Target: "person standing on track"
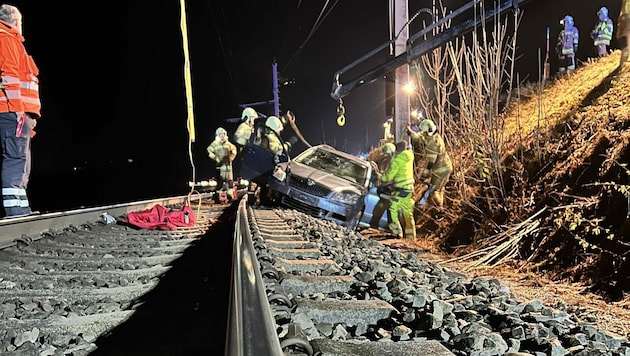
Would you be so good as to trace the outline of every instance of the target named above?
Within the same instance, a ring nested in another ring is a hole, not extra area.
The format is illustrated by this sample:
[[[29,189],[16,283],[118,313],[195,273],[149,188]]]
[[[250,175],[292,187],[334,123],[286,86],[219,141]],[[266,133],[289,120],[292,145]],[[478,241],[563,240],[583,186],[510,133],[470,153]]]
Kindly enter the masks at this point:
[[[255,127],[255,120],[259,117],[257,112],[251,107],[247,107],[243,109],[241,117],[241,122],[237,128],[234,134],[234,142],[236,143],[239,152],[243,149],[246,144],[250,139]]]
[[[40,115],[41,104],[39,94],[38,69],[33,59],[27,52],[23,44],[24,40],[22,33],[22,14],[14,5],[1,4],[0,9],[0,142],[2,148],[2,165],[1,176],[3,205],[6,217],[26,216],[32,213],[26,191],[30,175],[31,163],[31,139],[35,133],[34,128]]]
[[[227,136],[227,132],[224,128],[220,127],[215,130],[215,139],[207,148],[207,152],[210,159],[211,159],[216,163],[216,167],[219,171],[221,190],[227,191],[233,184],[233,176],[232,163],[237,154],[237,147],[228,140]]]

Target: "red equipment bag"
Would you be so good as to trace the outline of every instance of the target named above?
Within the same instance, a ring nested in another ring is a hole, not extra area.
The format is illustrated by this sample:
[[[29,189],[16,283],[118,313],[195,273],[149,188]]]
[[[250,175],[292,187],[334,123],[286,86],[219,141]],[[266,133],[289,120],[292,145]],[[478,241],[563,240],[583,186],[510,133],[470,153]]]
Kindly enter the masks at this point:
[[[154,229],[165,230],[175,230],[179,227],[190,227],[195,225],[196,221],[195,215],[191,207],[187,205],[182,208],[182,210],[172,211],[158,204],[150,209],[142,211],[128,213],[127,218],[123,220],[123,222],[143,229],[156,230]]]

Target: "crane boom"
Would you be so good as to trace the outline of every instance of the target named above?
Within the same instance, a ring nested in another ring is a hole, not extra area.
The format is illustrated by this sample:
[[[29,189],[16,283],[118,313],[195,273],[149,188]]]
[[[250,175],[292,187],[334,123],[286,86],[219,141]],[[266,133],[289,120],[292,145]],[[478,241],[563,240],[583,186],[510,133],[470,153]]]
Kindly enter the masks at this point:
[[[530,0],[500,0],[499,4],[481,14],[482,18],[471,14],[475,6],[484,0],[473,0],[415,34],[408,39],[406,45],[406,52],[392,58],[349,81],[342,84],[340,76],[368,60],[373,60],[375,55],[395,42],[395,38],[381,45],[335,73],[333,80],[333,86],[330,97],[338,101],[360,86],[371,83],[395,69],[405,64],[409,64],[415,59],[445,44],[453,39],[472,31],[475,27],[484,22],[511,9],[515,8]],[[462,21],[439,33],[427,40],[419,41],[418,40],[431,35],[433,31],[449,21],[462,18]]]

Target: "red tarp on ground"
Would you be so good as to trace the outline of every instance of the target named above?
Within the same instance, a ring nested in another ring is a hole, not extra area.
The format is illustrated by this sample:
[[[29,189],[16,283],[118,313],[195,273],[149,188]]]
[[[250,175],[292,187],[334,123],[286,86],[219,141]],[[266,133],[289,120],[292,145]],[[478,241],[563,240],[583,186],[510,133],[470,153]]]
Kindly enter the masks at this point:
[[[136,212],[132,212],[128,213],[127,218],[122,221],[140,228],[154,230],[154,229],[165,230],[175,230],[179,227],[186,227],[195,226],[196,220],[193,210],[188,206],[184,206],[182,210],[178,211],[171,211],[160,205],[157,205],[152,208],[147,210]]]

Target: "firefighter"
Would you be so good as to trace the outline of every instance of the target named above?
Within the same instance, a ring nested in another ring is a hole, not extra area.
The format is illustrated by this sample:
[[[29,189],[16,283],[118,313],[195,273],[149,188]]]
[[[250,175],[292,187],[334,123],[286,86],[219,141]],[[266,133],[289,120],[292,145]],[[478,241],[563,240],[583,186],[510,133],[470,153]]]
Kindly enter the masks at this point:
[[[266,119],[264,128],[262,128],[262,133],[258,134],[260,136],[260,140],[259,144],[271,151],[275,156],[276,162],[282,156],[289,151],[293,144],[297,143],[297,137],[293,136],[287,141],[283,141],[281,137],[284,127],[282,120],[275,116],[270,116]]]
[[[573,16],[567,15],[559,22],[563,25],[563,29],[559,32],[556,48],[559,60],[559,74],[562,75],[573,72],[575,69],[575,55],[577,54],[579,39],[579,32],[577,28],[574,24]]]
[[[236,156],[237,152],[236,146],[230,142],[227,137],[227,132],[224,128],[220,127],[215,130],[215,140],[207,147],[207,151],[209,158],[215,161],[221,181],[222,191],[232,187],[233,183],[233,178],[232,163]]]
[[[243,148],[250,139],[251,136],[254,131],[255,120],[259,117],[257,112],[251,107],[247,107],[243,109],[241,117],[241,122],[237,128],[234,134],[234,141],[238,147],[239,151]]]
[[[414,156],[412,151],[408,147],[407,141],[401,140],[395,144],[396,152],[389,167],[380,177],[382,184],[390,183],[392,187],[391,193],[389,194],[391,201],[389,212],[391,220],[389,227],[393,235],[402,238],[415,239],[416,235],[414,218],[413,214],[414,206],[413,194],[414,182],[414,171],[413,166]],[[403,221],[401,226],[399,213],[402,217]]]
[[[444,202],[444,188],[449,179],[453,169],[451,160],[446,149],[442,136],[438,133],[436,124],[431,119],[423,119],[419,126],[419,132],[415,132],[408,128],[408,133],[422,144],[423,150],[421,154],[422,158],[426,165],[423,170],[420,176],[420,180],[424,181],[430,178],[429,188],[424,194],[419,204],[423,206],[425,202],[429,202],[435,206],[441,208]]]
[[[393,143],[388,142],[374,150],[368,157],[368,159],[375,167],[376,176],[378,177],[376,185],[380,185],[380,177],[383,172],[387,171],[391,163],[391,161],[396,149]],[[387,211],[388,217],[388,224],[391,223],[391,217],[389,213],[389,209],[391,205],[391,201],[388,195],[379,193],[380,200],[375,205],[372,212],[372,216],[369,224],[371,228],[378,229],[379,227],[379,222],[383,214]]]
[[[597,13],[599,21],[595,26],[591,32],[591,37],[593,40],[594,46],[597,47],[598,55],[600,57],[605,57],[608,53],[607,48],[610,44],[612,38],[614,26],[613,21],[609,18],[608,11],[607,7],[602,7]]]

